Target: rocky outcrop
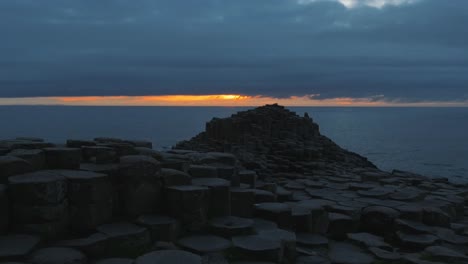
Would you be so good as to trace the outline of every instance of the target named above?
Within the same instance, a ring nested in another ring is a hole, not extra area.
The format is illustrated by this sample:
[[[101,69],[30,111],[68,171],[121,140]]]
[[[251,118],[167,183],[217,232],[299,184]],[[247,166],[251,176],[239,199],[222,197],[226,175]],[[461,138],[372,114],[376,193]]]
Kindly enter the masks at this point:
[[[40,264],[45,263],[227,263],[358,263],[467,263],[468,243],[468,188],[442,179],[433,179],[403,171],[383,172],[359,155],[344,150],[319,133],[318,127],[308,116],[300,117],[280,106],[271,105],[240,113],[228,119],[216,119],[207,124],[207,131],[169,151],[155,151],[149,142],[97,137],[93,140],[68,140],[65,146],[55,145],[36,138],[23,138],[1,141],[0,176],[0,262]]]
[[[235,114],[228,118],[215,118],[206,124],[206,130],[187,141],[182,141],[175,146],[176,149],[187,149],[199,151],[206,151],[229,152],[235,154],[239,159],[244,167],[255,170],[259,173],[265,175],[277,172],[294,172],[307,173],[320,166],[337,167],[344,170],[361,167],[366,168],[376,168],[373,164],[363,157],[343,149],[328,138],[320,134],[319,127],[310,117],[307,113],[302,117],[282,106],[275,104],[265,106]]]

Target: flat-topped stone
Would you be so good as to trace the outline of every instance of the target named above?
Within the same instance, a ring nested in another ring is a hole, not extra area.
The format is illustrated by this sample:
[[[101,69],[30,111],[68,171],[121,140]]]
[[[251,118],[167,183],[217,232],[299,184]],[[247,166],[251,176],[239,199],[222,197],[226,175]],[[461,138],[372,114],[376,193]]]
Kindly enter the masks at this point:
[[[188,174],[182,171],[173,169],[166,168],[162,168],[161,171],[161,176],[163,183],[165,187],[181,185],[190,185],[192,181],[191,176]]]
[[[137,224],[145,227],[149,229],[153,241],[175,241],[180,231],[180,224],[178,220],[174,218],[168,216],[160,215],[141,215],[136,221]]]
[[[328,214],[329,224],[328,229],[328,233],[332,238],[337,239],[342,239],[346,237],[346,234],[350,233],[355,231],[355,223],[353,219],[349,216],[343,214],[335,213],[330,213]]]
[[[284,203],[261,203],[255,205],[255,216],[261,218],[275,222],[281,227],[287,228],[293,224],[291,222],[292,218],[291,207]]]
[[[81,160],[81,148],[65,148],[55,147],[53,148],[44,148],[46,159],[46,164],[49,169],[79,169]]]
[[[178,250],[163,250],[159,251],[155,251],[144,255],[139,257],[135,260],[135,264],[155,264],[159,263],[170,264],[177,264],[181,263],[188,264],[202,264],[202,260],[200,256],[191,253],[186,251]]]
[[[60,203],[64,199],[67,192],[67,187],[66,178],[58,174],[51,171],[39,171],[10,177],[8,178],[12,202],[17,203],[36,205],[34,204],[55,204]]]
[[[279,240],[275,240],[269,239],[265,237],[257,235],[251,235],[247,236],[241,236],[233,237],[232,240],[234,248],[240,252],[240,253],[250,257],[256,260],[260,260],[273,261],[277,262],[280,255],[281,247],[281,243]]]
[[[192,184],[195,185],[209,187],[228,187],[230,186],[230,182],[224,179],[218,178],[195,178],[192,180]]]
[[[224,217],[220,217],[216,218],[210,220],[210,226],[212,231],[216,234],[225,237],[229,237],[249,234],[253,229],[254,221],[251,219],[232,216],[228,216]]]
[[[162,208],[162,183],[159,177],[160,163],[151,157],[139,155],[130,155],[120,157],[120,166],[119,174],[121,178],[121,190],[120,194],[122,203],[122,209],[125,214],[132,217],[136,217],[143,214],[153,213],[158,208]]]
[[[178,240],[178,244],[187,250],[192,251],[199,254],[203,254],[217,252],[221,252],[230,248],[232,243],[228,240],[218,236],[210,235],[197,235],[193,236],[184,237]]]
[[[295,264],[331,264],[330,260],[328,258],[320,256],[301,256],[297,258]]]
[[[8,156],[12,156],[20,158],[26,161],[31,165],[34,170],[40,170],[45,168],[46,159],[44,150],[39,149],[15,149],[8,153]]]
[[[14,235],[0,236],[0,261],[7,260],[23,258],[33,251],[35,247],[39,244],[40,238],[35,236],[18,234],[12,234]]]
[[[381,206],[370,206],[362,209],[361,223],[365,229],[372,233],[379,234],[383,234],[393,231],[389,227],[393,226],[394,220],[399,217],[399,212],[389,207]]]
[[[133,259],[125,258],[109,258],[107,259],[102,259],[96,262],[95,264],[133,264],[134,262],[134,260]]]
[[[208,219],[208,213],[210,201],[210,189],[202,186],[186,185],[182,185],[180,186],[172,186],[166,188],[166,193],[168,208],[171,215],[179,219],[183,227],[193,231],[199,230],[206,226]]]
[[[54,242],[55,246],[60,247],[72,248],[80,251],[86,254],[88,257],[97,258],[105,256],[107,253],[107,248],[108,236],[104,234],[100,233],[95,233],[85,237],[59,241],[55,243]]]
[[[135,257],[145,252],[149,248],[151,241],[151,237],[149,232],[146,228],[135,225],[128,223],[123,222],[119,223],[115,223],[98,226],[96,230],[108,236],[107,250],[108,256],[119,257]]]
[[[301,245],[313,247],[328,247],[328,245],[329,241],[327,237],[317,234],[309,233],[297,233],[296,235],[298,244]]]
[[[359,245],[359,246],[363,246],[367,248],[375,247],[376,248],[387,249],[392,250],[391,246],[385,242],[383,238],[369,233],[349,233],[347,236],[351,241]]]
[[[443,246],[430,246],[425,249],[424,252],[430,256],[432,260],[439,261],[441,261],[449,263],[454,263],[462,261],[467,261],[468,257],[465,255],[461,253]]]
[[[190,165],[188,169],[188,172],[192,177],[197,178],[217,178],[218,176],[218,172],[217,168],[213,166],[201,165]]]
[[[87,257],[79,251],[74,249],[66,248],[54,247],[49,248],[44,248],[34,252],[30,258],[29,257],[29,261],[33,264],[87,264]]]
[[[15,175],[17,175],[27,173],[33,171],[33,167],[30,163],[23,159],[18,157],[12,156],[0,156],[0,183],[7,183],[8,179],[8,177]]]
[[[373,256],[363,252],[360,248],[348,243],[339,242],[335,242],[330,244],[328,255],[332,263],[349,264],[370,264],[374,262]]]
[[[401,254],[400,254],[396,252],[390,251],[380,248],[375,247],[371,247],[370,246],[369,251],[374,254],[376,258],[389,262],[398,261],[402,258]]]
[[[434,244],[439,240],[436,236],[428,234],[408,234],[398,231],[396,234],[401,246],[407,249],[423,249]]]

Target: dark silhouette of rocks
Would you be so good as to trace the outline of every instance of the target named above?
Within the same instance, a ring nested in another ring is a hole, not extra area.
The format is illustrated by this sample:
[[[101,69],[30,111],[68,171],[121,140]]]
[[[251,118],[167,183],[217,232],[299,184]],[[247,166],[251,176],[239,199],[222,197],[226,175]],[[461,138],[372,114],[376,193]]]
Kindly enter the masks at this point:
[[[63,145],[56,145],[37,138],[18,138],[0,142],[0,263],[46,264],[91,263],[109,264],[114,263],[410,263],[467,263],[468,243],[468,190],[467,186],[452,184],[445,178],[432,179],[412,173],[400,171],[382,172],[363,157],[343,149],[321,134],[318,127],[307,114],[302,118],[278,105],[269,105],[240,113],[225,119],[215,119],[208,123],[206,131],[168,151],[153,150],[150,142],[100,137],[93,140],[70,139]]]
[[[176,149],[187,149],[199,151],[205,151],[228,152],[233,153],[237,156],[244,166],[250,169],[255,169],[258,173],[291,172],[306,172],[311,168],[321,166],[323,162],[328,166],[336,165],[344,169],[363,167],[376,167],[364,157],[343,149],[328,138],[320,134],[318,125],[311,119],[307,113],[302,117],[277,104],[263,106],[252,110],[239,112],[228,118],[215,118],[208,122],[205,131],[190,140],[181,142],[176,145]]]

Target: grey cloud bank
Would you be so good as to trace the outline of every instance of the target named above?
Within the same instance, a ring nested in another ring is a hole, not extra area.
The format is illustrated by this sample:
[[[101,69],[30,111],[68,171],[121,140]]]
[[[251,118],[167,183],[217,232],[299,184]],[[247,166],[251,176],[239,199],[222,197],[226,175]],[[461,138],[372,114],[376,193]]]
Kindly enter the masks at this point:
[[[259,0],[222,1],[218,0],[138,0],[73,0],[0,0],[0,97],[188,94],[235,93],[284,97],[293,95],[320,94],[320,98],[385,96],[385,100],[424,101],[443,101],[468,100],[468,0],[421,0],[417,1],[387,0],[389,4],[382,6],[384,0],[342,1],[346,6],[337,1]]]

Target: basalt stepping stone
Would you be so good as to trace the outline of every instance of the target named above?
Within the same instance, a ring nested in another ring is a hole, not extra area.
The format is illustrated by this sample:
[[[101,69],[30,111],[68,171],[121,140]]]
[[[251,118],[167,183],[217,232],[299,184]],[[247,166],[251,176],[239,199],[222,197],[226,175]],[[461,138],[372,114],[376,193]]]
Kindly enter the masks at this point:
[[[173,169],[166,168],[162,168],[161,171],[161,176],[163,183],[165,187],[183,185],[190,185],[192,181],[191,176],[185,172]]]
[[[306,189],[306,188],[305,184],[298,182],[295,181],[292,181],[288,182],[285,186],[284,184],[284,188],[294,190],[302,190]]]
[[[108,236],[108,240],[107,247],[108,255],[114,257],[134,257],[139,255],[145,252],[150,247],[151,241],[151,237],[149,232],[146,228],[138,226],[133,224],[123,222],[121,223],[115,223],[98,226],[96,230]]]
[[[255,218],[253,219],[254,223],[253,228],[256,233],[260,232],[262,230],[266,230],[277,229],[278,227],[278,225],[274,222],[258,218]]]
[[[53,148],[45,148],[46,166],[50,169],[79,169],[81,160],[81,148],[63,148],[55,147]]]
[[[335,204],[335,205],[330,206],[328,209],[329,212],[337,213],[349,216],[350,217],[354,220],[359,220],[360,218],[361,208],[357,207],[352,207]]]
[[[442,241],[457,245],[468,245],[468,237],[466,236],[457,235],[453,230],[446,228],[439,227],[435,227],[432,229],[432,233],[436,236]]]
[[[276,195],[272,192],[264,190],[256,189],[252,189],[254,193],[255,201],[255,203],[264,203],[275,202],[276,200]]]
[[[362,226],[368,231],[372,233],[379,234],[384,234],[388,233],[392,231],[389,227],[393,226],[394,220],[399,217],[399,212],[394,209],[388,207],[380,206],[370,206],[362,209],[361,222]]]
[[[385,188],[378,187],[376,188],[375,188],[367,190],[361,190],[356,192],[361,196],[366,197],[376,198],[380,198],[382,199],[388,197],[392,192],[392,191]]]
[[[210,226],[213,232],[218,235],[225,237],[230,237],[234,236],[247,235],[253,231],[254,221],[251,219],[232,216],[223,217],[215,218],[210,220]]]
[[[311,198],[311,197],[307,192],[303,191],[292,191],[292,195],[291,196],[288,200],[295,201],[301,201],[310,200]]]
[[[360,248],[348,243],[340,242],[330,243],[330,246],[328,254],[330,259],[332,263],[349,264],[370,264],[374,262],[374,257],[362,251]]]
[[[423,207],[419,205],[410,203],[408,203],[394,208],[400,212],[400,218],[414,221],[418,222],[422,222],[423,216]]]
[[[330,260],[327,258],[320,256],[301,256],[297,258],[295,264],[331,264]]]
[[[305,204],[299,203],[292,208],[292,215],[295,222],[297,232],[298,231],[302,231],[323,234],[327,232],[330,223],[329,214],[321,205]],[[301,215],[299,220],[298,215]]]
[[[133,264],[134,262],[134,260],[133,259],[123,258],[109,258],[107,259],[103,259],[96,262],[95,264]]]
[[[249,170],[240,170],[238,173],[239,178],[241,183],[243,183],[249,185],[251,189],[252,188],[255,187],[257,177],[257,173],[255,171]]]
[[[396,219],[395,222],[395,226],[398,231],[402,231],[407,233],[416,234],[428,234],[432,233],[432,228],[422,223],[415,221],[403,219]]]
[[[9,188],[11,195],[10,197],[13,203],[19,203],[27,205],[44,205],[57,204],[63,201],[67,192],[67,187],[66,178],[51,171],[39,171],[10,177],[9,178]]]
[[[410,249],[423,249],[434,244],[439,240],[436,236],[428,234],[407,234],[400,231],[396,233],[399,241],[402,247]]]
[[[44,223],[53,221],[57,221],[68,217],[69,208],[69,204],[67,198],[61,202],[57,204],[43,205],[25,205],[20,203],[16,203],[11,205],[11,215],[12,219],[14,219],[16,224],[25,224]]]
[[[278,260],[282,257],[280,256],[281,250],[281,243],[279,240],[275,240],[269,239],[265,237],[257,235],[251,235],[247,236],[240,236],[232,238],[233,246],[238,253],[248,259],[254,259],[258,261],[272,261],[278,263]]]
[[[305,246],[314,247],[328,247],[329,239],[324,236],[318,234],[306,233],[298,233],[296,234],[297,240],[297,244]]]
[[[114,149],[110,147],[98,146],[84,146],[80,149],[82,149],[83,157],[85,161],[87,161],[98,164],[106,164],[116,162],[117,158],[117,153]]]
[[[59,247],[63,247],[72,248],[80,251],[84,253],[89,257],[95,257],[95,258],[104,256],[106,253],[107,242],[108,236],[101,233],[95,233],[87,237],[69,240],[65,240],[61,241],[55,243],[55,246]]]
[[[295,259],[297,253],[296,248],[296,237],[295,233],[286,230],[280,229],[272,229],[270,230],[263,230],[258,232],[258,235],[264,238],[269,239],[273,241],[278,241],[281,243],[282,251],[282,256],[280,256],[279,262],[283,262],[288,260],[291,261]]]
[[[217,168],[213,166],[199,165],[190,165],[188,171],[189,174],[194,178],[217,178],[218,176],[218,172]]]
[[[416,188],[402,188],[404,189],[400,189],[396,192],[390,195],[389,198],[392,199],[400,201],[412,201],[419,200],[424,194],[423,192]]]
[[[292,192],[280,186],[278,186],[276,190],[276,194],[277,198],[278,201],[282,202],[290,200],[292,196]]]
[[[329,200],[317,199],[309,199],[311,200],[307,200],[301,201],[298,203],[298,205],[304,207],[314,210],[318,208],[322,208],[324,209],[336,204],[337,203]]]
[[[255,194],[252,189],[234,188],[230,188],[231,196],[231,215],[240,217],[244,217],[249,218],[253,217],[254,211],[255,198]]]
[[[96,146],[97,143],[95,141],[89,140],[72,139],[68,139],[66,142],[66,146],[69,148],[80,148],[86,146]]]
[[[350,240],[360,246],[362,246],[368,248],[374,247],[383,249],[392,250],[392,248],[389,244],[385,243],[383,238],[372,234],[366,233],[351,233],[346,236],[350,239]]]
[[[26,173],[33,171],[33,167],[30,163],[25,160],[18,157],[12,156],[0,156],[0,183],[7,183],[8,179],[8,177],[15,175],[23,174]]]
[[[161,166],[159,162],[151,157],[140,155],[129,155],[120,157],[120,170],[119,170],[122,181],[122,189],[120,194],[121,196],[123,211],[127,216],[137,216],[155,212],[157,208],[161,208],[162,196],[162,184],[158,175]]]
[[[349,189],[352,190],[357,190],[355,191],[364,190],[369,190],[377,187],[379,185],[377,185],[373,183],[350,183],[349,185]]]
[[[178,244],[185,249],[186,249],[195,253],[202,254],[225,251],[231,247],[231,242],[224,238],[218,236],[210,235],[198,235],[196,236],[190,236],[182,238],[178,240]]]
[[[0,184],[0,235],[6,233],[8,229],[9,225],[9,210],[10,212],[9,204],[9,200],[7,194],[7,189],[6,185],[4,185]]]
[[[33,251],[35,247],[39,244],[40,238],[35,236],[27,235],[13,234],[15,235],[0,236],[0,261],[5,260],[10,260],[19,259],[23,258]]]
[[[7,156],[12,156],[20,158],[28,162],[32,166],[33,170],[41,170],[45,168],[46,160],[44,151],[39,149],[16,149],[7,154],[9,155]]]
[[[461,261],[467,261],[468,257],[465,255],[454,250],[445,247],[439,246],[430,246],[425,249],[424,252],[430,256],[431,260],[440,261],[450,263],[455,263]]]
[[[137,224],[145,227],[149,229],[153,241],[163,241],[174,242],[177,238],[180,232],[180,224],[178,220],[174,218],[168,216],[158,215],[144,215],[139,217],[136,221]]]
[[[447,213],[436,207],[428,207],[426,205],[423,209],[423,213],[422,220],[425,224],[433,226],[436,226],[449,227],[451,222],[451,218]]]
[[[87,264],[87,257],[79,251],[74,249],[66,248],[54,247],[49,248],[44,248],[37,251],[32,254],[28,261],[33,264]]]
[[[355,228],[355,224],[354,220],[350,217],[346,215],[335,213],[330,213],[328,214],[329,220],[328,233],[332,238],[339,239],[345,238],[347,233],[349,233],[354,232]]]
[[[144,255],[139,257],[135,260],[135,264],[155,264],[159,263],[170,264],[182,264],[180,263],[189,264],[202,264],[202,258],[199,256],[186,251],[178,250],[161,250],[159,251],[155,251]]]
[[[255,213],[256,217],[257,217],[272,221],[276,223],[281,227],[287,227],[291,226],[292,215],[291,214],[291,207],[284,203],[259,203],[261,204],[256,204],[255,209]]]
[[[392,251],[388,251],[381,248],[374,247],[370,247],[369,250],[371,252],[379,259],[386,261],[392,262],[393,261],[397,261],[401,259],[402,258],[401,254]]]
[[[203,186],[209,188],[210,203],[209,206],[209,216],[216,217],[230,215],[230,182],[224,179],[218,178],[196,178],[192,180],[192,185]]]
[[[183,185],[181,186],[174,186],[166,188],[166,195],[168,203],[168,207],[171,215],[177,218],[181,221],[182,226],[192,231],[196,231],[201,229],[206,226],[208,220],[209,196],[210,189],[202,186]]]

